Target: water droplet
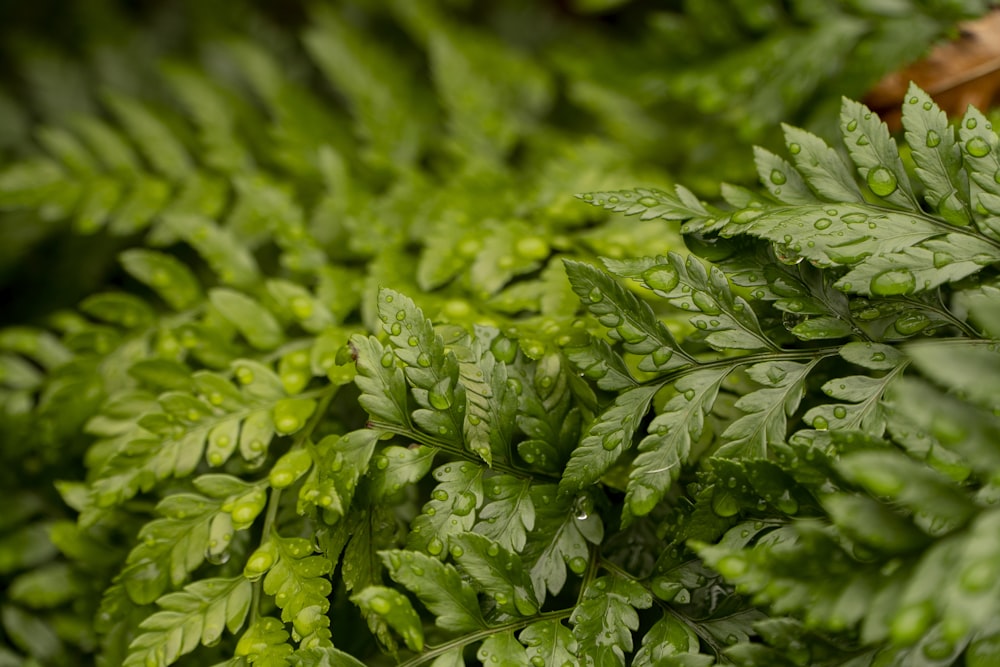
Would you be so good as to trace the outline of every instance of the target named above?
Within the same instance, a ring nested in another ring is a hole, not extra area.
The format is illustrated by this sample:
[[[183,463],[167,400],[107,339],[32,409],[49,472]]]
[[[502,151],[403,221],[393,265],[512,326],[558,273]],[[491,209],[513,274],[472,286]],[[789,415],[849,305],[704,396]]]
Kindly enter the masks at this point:
[[[749,208],[734,213],[731,217],[731,222],[738,224],[745,224],[757,219],[764,214],[764,210]]]
[[[536,655],[530,659],[531,664],[535,667],[545,667],[546,663],[544,658],[540,656]]]
[[[935,147],[939,145],[941,141],[941,137],[937,132],[933,130],[928,130],[926,137],[926,146],[931,148]]]
[[[666,347],[662,347],[653,351],[652,355],[652,360],[656,366],[660,366],[668,362],[673,354],[673,350]]]
[[[407,341],[407,344],[411,347],[415,347],[419,344],[419,340],[414,336],[410,336]]]
[[[846,128],[849,132],[852,132],[856,130],[858,125],[857,120],[852,119],[847,125]]]
[[[377,469],[381,470],[385,470],[389,465],[389,458],[383,455],[380,455],[375,457],[373,461]]]
[[[991,149],[990,145],[983,139],[979,137],[975,137],[966,142],[965,147],[968,154],[974,157],[984,157],[990,153]]]
[[[880,296],[890,296],[911,294],[915,291],[916,283],[915,277],[912,272],[907,269],[890,269],[875,275],[871,280],[870,287],[872,294]]]
[[[913,335],[925,329],[930,323],[930,319],[923,314],[918,312],[911,312],[903,315],[898,318],[895,323],[895,327],[898,332],[904,335]]]
[[[578,574],[582,574],[586,571],[587,567],[587,560],[582,557],[575,557],[570,559],[568,563],[569,567],[574,573]]]
[[[604,296],[602,292],[596,286],[588,293],[589,300],[593,303],[597,303],[603,300]]]
[[[770,180],[773,184],[778,185],[782,185],[787,182],[787,178],[785,174],[781,171],[777,169],[773,169],[770,174]]]
[[[417,364],[422,367],[431,367],[431,360],[429,356],[425,353],[420,353],[417,358]]]
[[[380,362],[383,367],[388,368],[392,367],[394,364],[394,356],[392,350],[387,350],[382,356]]]
[[[464,554],[464,550],[461,546],[457,545],[452,545],[449,550],[453,558],[457,559],[461,558]]]
[[[214,565],[221,565],[227,563],[230,559],[230,553],[226,550],[215,552],[210,549],[205,551],[205,560]]]
[[[838,419],[842,419],[846,418],[847,414],[847,409],[843,406],[836,406],[833,411],[834,417]]]
[[[721,492],[717,492],[713,495],[712,502],[712,508],[715,513],[722,517],[728,517],[733,516],[739,512],[740,505],[736,499],[728,493]]]
[[[706,292],[698,291],[694,291],[691,297],[695,306],[704,313],[708,315],[716,315],[721,313],[721,309],[715,299]]]
[[[461,491],[456,496],[453,505],[452,510],[455,515],[462,516],[467,516],[476,508],[478,503],[476,497],[473,493],[466,491]]]
[[[821,416],[817,416],[813,419],[812,424],[813,428],[817,430],[827,430],[829,426],[827,419]]]
[[[588,519],[593,508],[593,500],[587,495],[582,495],[577,497],[574,504],[574,514],[576,519],[582,521]]]
[[[869,141],[866,135],[862,134],[862,136],[861,134],[855,143],[859,146],[864,146],[869,145]]]
[[[796,155],[800,153],[801,149],[800,144],[796,143],[790,143],[788,146],[789,151],[792,155]]]
[[[438,537],[434,537],[428,542],[427,549],[428,553],[435,556],[441,554],[444,548],[444,543]],[[414,573],[417,574],[417,568],[413,568]]]
[[[401,324],[397,322],[392,325],[390,329],[391,334],[395,336],[400,334],[402,329]]]
[[[825,230],[831,226],[832,222],[829,218],[820,218],[814,222],[814,228],[818,230]]]
[[[975,129],[977,126],[977,120],[974,118],[969,118],[966,122],[965,124],[968,129]]]
[[[664,292],[669,292],[675,288],[679,281],[679,276],[677,271],[671,265],[659,265],[643,272],[642,278],[650,288]]]
[[[428,400],[432,407],[438,410],[444,411],[450,408],[452,404],[452,398],[450,392],[440,392],[432,389],[428,394]]]
[[[897,189],[898,185],[897,178],[889,169],[880,166],[872,169],[868,172],[866,180],[871,191],[876,195],[880,197],[885,197],[890,195]]]

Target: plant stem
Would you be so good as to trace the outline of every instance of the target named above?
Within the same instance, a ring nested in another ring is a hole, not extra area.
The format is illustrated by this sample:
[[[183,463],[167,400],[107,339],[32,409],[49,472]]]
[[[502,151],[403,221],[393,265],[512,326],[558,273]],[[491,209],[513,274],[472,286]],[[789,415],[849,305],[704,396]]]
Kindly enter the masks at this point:
[[[505,624],[488,628],[471,633],[434,647],[430,647],[420,654],[398,664],[398,667],[416,667],[454,649],[463,647],[498,633],[508,631],[515,631],[540,621],[568,618],[571,614],[574,608],[569,608],[540,614],[529,618],[521,619]]]

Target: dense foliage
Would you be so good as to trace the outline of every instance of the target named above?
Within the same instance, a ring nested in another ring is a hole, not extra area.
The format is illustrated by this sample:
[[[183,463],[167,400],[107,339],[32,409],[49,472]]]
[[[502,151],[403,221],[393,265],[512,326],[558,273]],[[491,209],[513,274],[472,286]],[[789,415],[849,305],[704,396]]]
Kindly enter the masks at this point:
[[[210,9],[187,36],[197,60],[175,54],[149,77],[124,56],[171,33],[160,25],[81,68],[78,115],[50,113],[34,147],[13,134],[4,138],[0,187],[6,288],[23,293],[34,270],[24,253],[78,248],[62,278],[94,290],[73,310],[41,288],[19,308],[40,318],[0,329],[0,429],[8,510],[0,517],[1,665],[464,665],[992,665],[1000,652],[1000,449],[1000,278],[1000,146],[988,118],[972,108],[955,127],[916,86],[904,102],[905,152],[875,115],[839,94],[858,92],[890,66],[914,56],[962,17],[986,10],[979,2],[689,2],[681,13],[628,2],[581,0],[560,12],[541,3],[370,2],[313,9],[298,43],[254,13],[220,37]],[[751,165],[764,188],[714,184]],[[25,70],[42,79],[53,58],[23,50]],[[745,143],[769,140],[783,132],[788,158]],[[37,114],[65,91],[40,90]],[[9,100],[0,109],[10,120],[29,114]],[[705,67],[667,68],[693,58]]]

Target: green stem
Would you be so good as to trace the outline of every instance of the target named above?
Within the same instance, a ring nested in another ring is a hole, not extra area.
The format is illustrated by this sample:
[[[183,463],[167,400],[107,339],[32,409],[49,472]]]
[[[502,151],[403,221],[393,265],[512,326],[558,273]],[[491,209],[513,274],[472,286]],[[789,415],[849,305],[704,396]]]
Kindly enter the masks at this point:
[[[372,420],[368,423],[374,428],[388,432],[408,438],[420,444],[445,451],[459,458],[464,459],[481,466],[487,464],[478,455],[438,439],[430,435],[395,424],[376,420]],[[508,463],[495,460],[489,466],[492,470],[504,472],[520,479],[534,480],[541,478],[555,482],[559,482],[560,476],[538,471],[527,472]]]
[[[492,635],[508,631],[516,631],[538,622],[567,618],[573,613],[573,608],[569,608],[540,614],[529,618],[521,619],[505,624],[484,629],[473,633],[467,634],[443,644],[427,648],[424,652],[398,664],[398,667],[416,667],[452,650],[463,647],[487,638]]]

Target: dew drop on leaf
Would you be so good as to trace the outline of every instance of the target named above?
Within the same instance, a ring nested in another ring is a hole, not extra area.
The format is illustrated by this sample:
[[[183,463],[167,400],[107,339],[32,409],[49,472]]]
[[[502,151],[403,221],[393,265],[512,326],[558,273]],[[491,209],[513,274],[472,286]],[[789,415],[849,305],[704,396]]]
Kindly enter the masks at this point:
[[[991,149],[990,145],[983,139],[979,137],[974,137],[966,142],[965,147],[968,154],[974,157],[984,157],[990,153]]]
[[[969,118],[966,122],[965,124],[968,129],[975,129],[977,126],[977,120],[974,118]]]
[[[604,296],[600,289],[595,287],[590,291],[588,295],[589,299],[592,303],[597,303],[603,300]]]
[[[384,470],[388,467],[389,463],[389,459],[383,455],[379,455],[374,458],[374,463],[377,469]]]
[[[799,154],[801,150],[800,144],[796,143],[789,143],[788,148],[789,152],[793,155]]]
[[[677,271],[672,266],[666,265],[659,265],[645,271],[642,275],[643,279],[650,288],[666,292],[672,291],[679,281],[679,276]]]
[[[776,185],[781,185],[786,183],[787,179],[786,175],[781,171],[777,169],[773,169],[771,172],[769,177],[771,182]]]
[[[843,406],[836,406],[833,411],[833,415],[838,419],[844,419],[847,415],[847,409]]]
[[[429,356],[425,353],[420,353],[417,358],[417,364],[422,367],[430,367],[432,362]]]
[[[477,507],[477,500],[475,495],[467,491],[463,491],[458,493],[454,501],[452,511],[459,516],[467,516]]]
[[[852,132],[856,130],[858,125],[857,120],[852,120],[847,124],[846,129],[850,132]]]
[[[818,230],[825,230],[831,226],[832,222],[829,218],[820,218],[814,222],[814,228]]]
[[[912,272],[907,269],[890,269],[875,275],[871,280],[870,285],[870,289],[873,294],[880,296],[890,296],[911,294],[915,291],[916,283],[915,277]]]
[[[937,132],[933,130],[928,130],[926,137],[926,146],[932,148],[933,148],[939,145],[941,141],[941,137]]]
[[[898,318],[895,323],[895,327],[898,332],[904,335],[910,335],[915,334],[923,330],[930,324],[930,320],[924,314],[917,312],[911,312],[903,315]]]
[[[205,560],[214,565],[222,565],[229,561],[230,557],[230,553],[226,550],[218,552],[214,552],[210,549],[205,552]]]
[[[574,557],[569,560],[568,563],[570,570],[577,574],[581,574],[586,571],[587,567],[587,562],[585,558],[581,557]]]
[[[866,180],[871,191],[876,195],[880,197],[885,197],[890,195],[897,189],[898,185],[897,178],[889,169],[880,166],[872,169],[868,172]]]
[[[646,207],[653,207],[659,204],[659,202],[655,197],[644,196],[646,197],[641,197],[638,201],[639,204]]]
[[[442,553],[444,546],[442,540],[437,537],[433,537],[427,544],[427,550],[429,554],[436,556]],[[413,568],[413,573],[420,577],[423,573],[417,573],[417,568]]]

